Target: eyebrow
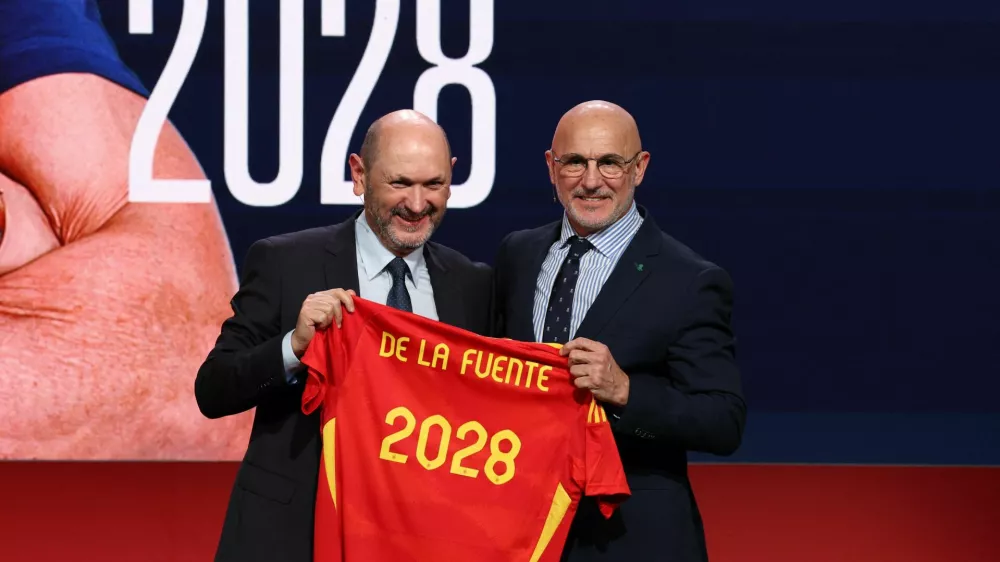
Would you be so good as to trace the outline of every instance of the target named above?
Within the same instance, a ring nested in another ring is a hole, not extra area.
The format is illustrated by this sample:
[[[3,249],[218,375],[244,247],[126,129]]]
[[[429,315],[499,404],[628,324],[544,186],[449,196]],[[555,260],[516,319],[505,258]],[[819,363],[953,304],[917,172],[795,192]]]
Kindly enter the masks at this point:
[[[609,157],[620,158],[624,159],[624,156],[616,153],[604,153],[593,158],[598,160]],[[585,158],[584,156],[578,153],[572,152],[567,152],[559,158],[564,159],[570,157],[576,157]]]
[[[398,176],[390,177],[388,183],[392,184],[395,183],[400,183],[408,185],[411,185],[417,182],[407,176],[403,175]],[[444,176],[439,175],[428,179],[425,183],[444,183]]]

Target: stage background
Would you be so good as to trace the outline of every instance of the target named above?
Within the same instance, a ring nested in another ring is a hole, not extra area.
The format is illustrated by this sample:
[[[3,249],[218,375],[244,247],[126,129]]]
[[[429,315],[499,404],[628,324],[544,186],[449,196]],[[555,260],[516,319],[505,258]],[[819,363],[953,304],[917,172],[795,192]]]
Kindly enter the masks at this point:
[[[455,183],[466,182],[473,167],[494,165],[495,178],[481,172],[466,188],[489,193],[477,206],[451,209],[435,239],[487,263],[505,233],[559,218],[542,158],[559,115],[581,100],[600,98],[620,103],[636,117],[652,163],[637,196],[668,232],[732,273],[736,289],[735,326],[749,412],[745,443],[733,458],[696,457],[692,476],[703,507],[714,561],[857,560],[998,560],[1000,509],[1000,377],[997,317],[1000,313],[1000,5],[990,0],[904,0],[644,2],[472,2],[493,7],[493,44],[475,70],[448,70],[478,83],[476,95],[455,84],[442,89],[437,108],[458,160]],[[272,234],[338,222],[356,209],[349,205],[323,205],[320,163],[328,128],[371,37],[375,12],[393,3],[383,1],[348,4],[343,36],[325,36],[321,1],[305,1],[303,104],[279,101],[279,2],[254,2],[249,12],[248,140],[225,136],[224,66],[235,56],[224,48],[224,26],[235,25],[220,1],[210,1],[204,34],[179,39],[197,42],[197,55],[169,113],[211,178],[238,268],[251,242]],[[1,463],[3,559],[207,560],[212,553],[235,468],[233,464]],[[368,123],[390,110],[414,106],[414,86],[431,64],[418,53],[417,1],[401,2],[391,49],[359,118],[333,133],[356,152]],[[183,9],[193,2],[154,2],[152,34],[129,34],[129,3],[119,0],[98,3],[124,61],[153,89],[176,42]],[[224,161],[225,144],[246,142],[250,176],[263,184],[278,175],[280,149],[301,164],[301,177],[281,180],[296,191],[287,202],[254,207],[234,196]],[[487,31],[469,27],[469,1],[441,0],[441,49],[447,57],[463,57],[472,36],[482,43]],[[279,147],[279,108],[285,105],[285,120],[302,119],[301,140]],[[470,127],[475,111],[495,121],[495,129]],[[343,155],[330,165],[345,171]],[[356,99],[341,111],[362,108]]]

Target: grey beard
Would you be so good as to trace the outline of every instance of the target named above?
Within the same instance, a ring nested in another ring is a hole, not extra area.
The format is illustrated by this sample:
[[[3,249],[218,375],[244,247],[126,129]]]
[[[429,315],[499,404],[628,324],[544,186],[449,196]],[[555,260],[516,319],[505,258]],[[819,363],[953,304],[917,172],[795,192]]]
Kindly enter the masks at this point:
[[[435,227],[432,220],[430,228],[425,239],[418,241],[408,241],[400,240],[395,234],[392,228],[391,221],[395,213],[391,212],[386,220],[375,212],[372,215],[375,221],[379,236],[383,240],[387,240],[393,245],[393,249],[402,250],[413,250],[423,245],[433,232]]]
[[[589,221],[579,216],[573,211],[571,206],[566,205],[566,210],[576,222],[586,229],[596,232],[603,230],[616,222],[624,216],[628,211],[634,199],[634,187],[622,202],[618,204],[607,218],[601,221]],[[577,196],[576,191],[570,197]]]

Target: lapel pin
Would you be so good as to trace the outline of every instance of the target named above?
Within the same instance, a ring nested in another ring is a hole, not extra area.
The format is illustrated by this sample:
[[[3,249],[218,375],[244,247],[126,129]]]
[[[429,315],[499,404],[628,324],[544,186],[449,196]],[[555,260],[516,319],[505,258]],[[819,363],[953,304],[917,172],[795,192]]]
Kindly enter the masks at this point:
[[[635,266],[637,271],[642,272],[643,270],[644,264],[640,263],[636,263]]]

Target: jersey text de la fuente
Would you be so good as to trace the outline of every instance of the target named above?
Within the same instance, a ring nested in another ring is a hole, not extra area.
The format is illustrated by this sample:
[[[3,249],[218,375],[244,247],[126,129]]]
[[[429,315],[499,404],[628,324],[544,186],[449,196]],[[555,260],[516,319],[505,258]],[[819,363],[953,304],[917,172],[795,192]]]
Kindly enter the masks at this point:
[[[454,357],[450,346],[444,342],[435,343],[423,338],[414,338],[404,335],[396,335],[383,330],[378,353],[380,357],[397,360],[404,363],[412,361],[420,366],[447,372],[451,371],[463,376],[474,376],[482,380],[544,392],[549,392],[548,381],[552,366],[473,348],[461,350],[460,358]]]

